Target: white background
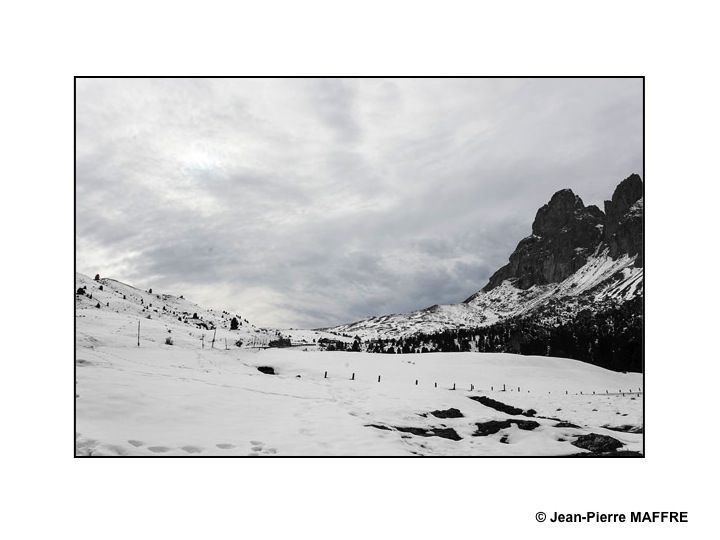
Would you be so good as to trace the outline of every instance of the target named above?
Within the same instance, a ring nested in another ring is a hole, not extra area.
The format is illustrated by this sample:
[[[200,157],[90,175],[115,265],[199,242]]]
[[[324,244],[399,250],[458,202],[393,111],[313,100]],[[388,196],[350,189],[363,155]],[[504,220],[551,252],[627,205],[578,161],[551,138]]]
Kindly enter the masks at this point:
[[[3,254],[2,473],[0,536],[7,538],[399,538],[486,537],[490,535],[548,537],[708,537],[716,526],[718,373],[717,194],[718,119],[717,17],[710,2],[428,2],[424,1],[302,2],[127,2],[18,2],[4,4],[0,21],[2,80],[0,104]],[[261,75],[500,75],[646,75],[646,244],[647,294],[646,459],[597,460],[579,459],[197,459],[73,459],[73,225],[73,76],[102,74]],[[688,510],[690,524],[565,525],[534,522],[538,512]]]

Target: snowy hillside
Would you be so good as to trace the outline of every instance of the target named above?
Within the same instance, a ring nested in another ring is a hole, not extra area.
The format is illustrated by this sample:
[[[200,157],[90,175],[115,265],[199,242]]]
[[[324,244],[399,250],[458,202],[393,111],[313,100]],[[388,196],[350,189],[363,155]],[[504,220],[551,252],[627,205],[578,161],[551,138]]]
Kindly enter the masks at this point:
[[[164,343],[169,338],[177,345],[184,345],[215,347],[253,348],[265,346],[280,335],[290,338],[295,345],[307,345],[311,347],[322,337],[349,340],[326,333],[310,330],[285,330],[258,328],[240,315],[221,310],[207,309],[183,297],[149,290],[142,290],[113,279],[103,278],[96,280],[77,272],[75,297],[77,328],[76,341],[79,346],[85,343],[95,343],[99,337],[110,331],[133,334],[137,347],[138,321],[140,325],[140,342],[153,344]],[[237,320],[238,329],[231,329],[233,318]],[[214,335],[216,344],[211,344]]]
[[[610,258],[605,250],[589,258],[586,264],[575,273],[558,284],[536,285],[524,290],[517,288],[509,279],[489,291],[480,291],[461,304],[438,305],[406,314],[396,314],[372,318],[327,329],[329,331],[360,337],[364,339],[403,337],[421,333],[432,333],[447,329],[480,327],[489,325],[501,320],[523,315],[540,308],[551,302],[560,303],[560,307],[553,310],[553,315],[560,318],[573,316],[581,308],[606,303],[626,301],[643,294],[643,268],[634,267],[634,257],[624,256],[616,260]]]

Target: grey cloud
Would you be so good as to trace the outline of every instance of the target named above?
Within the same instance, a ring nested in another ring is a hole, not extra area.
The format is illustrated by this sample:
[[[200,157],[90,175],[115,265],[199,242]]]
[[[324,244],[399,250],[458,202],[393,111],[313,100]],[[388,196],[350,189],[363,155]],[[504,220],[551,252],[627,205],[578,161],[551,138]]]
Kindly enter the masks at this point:
[[[315,327],[342,323],[372,315],[423,308],[431,304],[461,301],[479,289],[529,231],[536,211],[558,189],[570,187],[588,204],[602,204],[618,182],[634,171],[642,174],[642,85],[638,79],[525,80],[399,79],[322,80],[284,79],[163,80],[141,79],[80,79],[77,94],[77,261],[79,271],[109,275],[142,286],[181,293],[199,302],[237,311],[259,324]]]

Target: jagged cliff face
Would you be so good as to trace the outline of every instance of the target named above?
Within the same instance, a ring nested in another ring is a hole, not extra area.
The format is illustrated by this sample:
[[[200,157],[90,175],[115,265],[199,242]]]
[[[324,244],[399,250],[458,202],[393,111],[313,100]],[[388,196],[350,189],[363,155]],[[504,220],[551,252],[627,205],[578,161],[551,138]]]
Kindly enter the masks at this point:
[[[643,190],[643,182],[637,174],[633,174],[618,185],[610,201],[604,201],[606,218],[603,239],[610,249],[610,255],[614,258],[627,254],[631,256],[637,255],[635,262],[636,266],[643,266],[643,213],[644,209]]]
[[[510,279],[514,286],[521,289],[563,281],[585,265],[589,257],[605,244],[609,249],[610,256],[615,259],[624,255],[637,256],[635,264],[642,267],[642,242],[643,185],[639,175],[633,174],[618,185],[610,201],[605,202],[605,213],[593,205],[585,206],[582,200],[569,189],[556,192],[549,202],[538,210],[532,226],[532,235],[521,240],[514,252],[510,256],[509,263],[498,270],[490,279],[483,291],[489,291]]]
[[[535,285],[541,285],[562,281],[583,266],[602,238],[604,214],[595,206],[585,207],[582,200],[569,189],[556,192],[549,202],[539,209],[532,226],[532,235],[521,240],[516,249],[511,255],[509,263],[497,271],[490,279],[484,290],[488,291],[498,286],[507,279],[513,279],[515,286],[521,289],[527,289]]]

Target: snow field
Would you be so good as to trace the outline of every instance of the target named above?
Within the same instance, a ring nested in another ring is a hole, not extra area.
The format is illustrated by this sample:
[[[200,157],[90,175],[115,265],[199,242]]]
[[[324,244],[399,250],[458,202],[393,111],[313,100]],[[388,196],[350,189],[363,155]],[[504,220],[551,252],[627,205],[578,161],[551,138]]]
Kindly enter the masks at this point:
[[[574,360],[495,353],[438,353],[398,355],[318,351],[311,341],[336,335],[310,330],[281,330],[295,342],[308,344],[286,349],[251,349],[246,344],[266,342],[276,336],[276,330],[259,329],[246,322],[236,330],[229,330],[231,314],[205,309],[177,296],[150,294],[112,280],[95,281],[78,274],[78,286],[84,285],[94,298],[76,295],[76,454],[81,455],[179,456],[426,455],[566,455],[584,452],[571,444],[575,436],[591,432],[609,435],[623,442],[625,450],[641,451],[643,434],[610,430],[602,426],[642,428],[642,396],[626,394],[642,388],[642,375],[617,373]],[[539,427],[524,431],[514,423],[491,435],[475,436],[478,422],[529,418],[505,414],[469,398],[483,395],[522,409],[534,409]],[[464,415],[459,418],[437,418],[428,412],[456,408]],[[437,436],[433,429],[454,430],[453,440]],[[276,375],[261,374],[257,367],[272,367]],[[202,322],[217,325],[217,331],[196,327]],[[579,427],[556,428],[559,419]],[[425,436],[396,428],[425,429]],[[198,320],[177,315],[183,312],[198,313]],[[140,324],[140,346],[136,345],[138,320]],[[240,338],[244,347],[233,345]],[[216,332],[214,349],[210,341]]]

